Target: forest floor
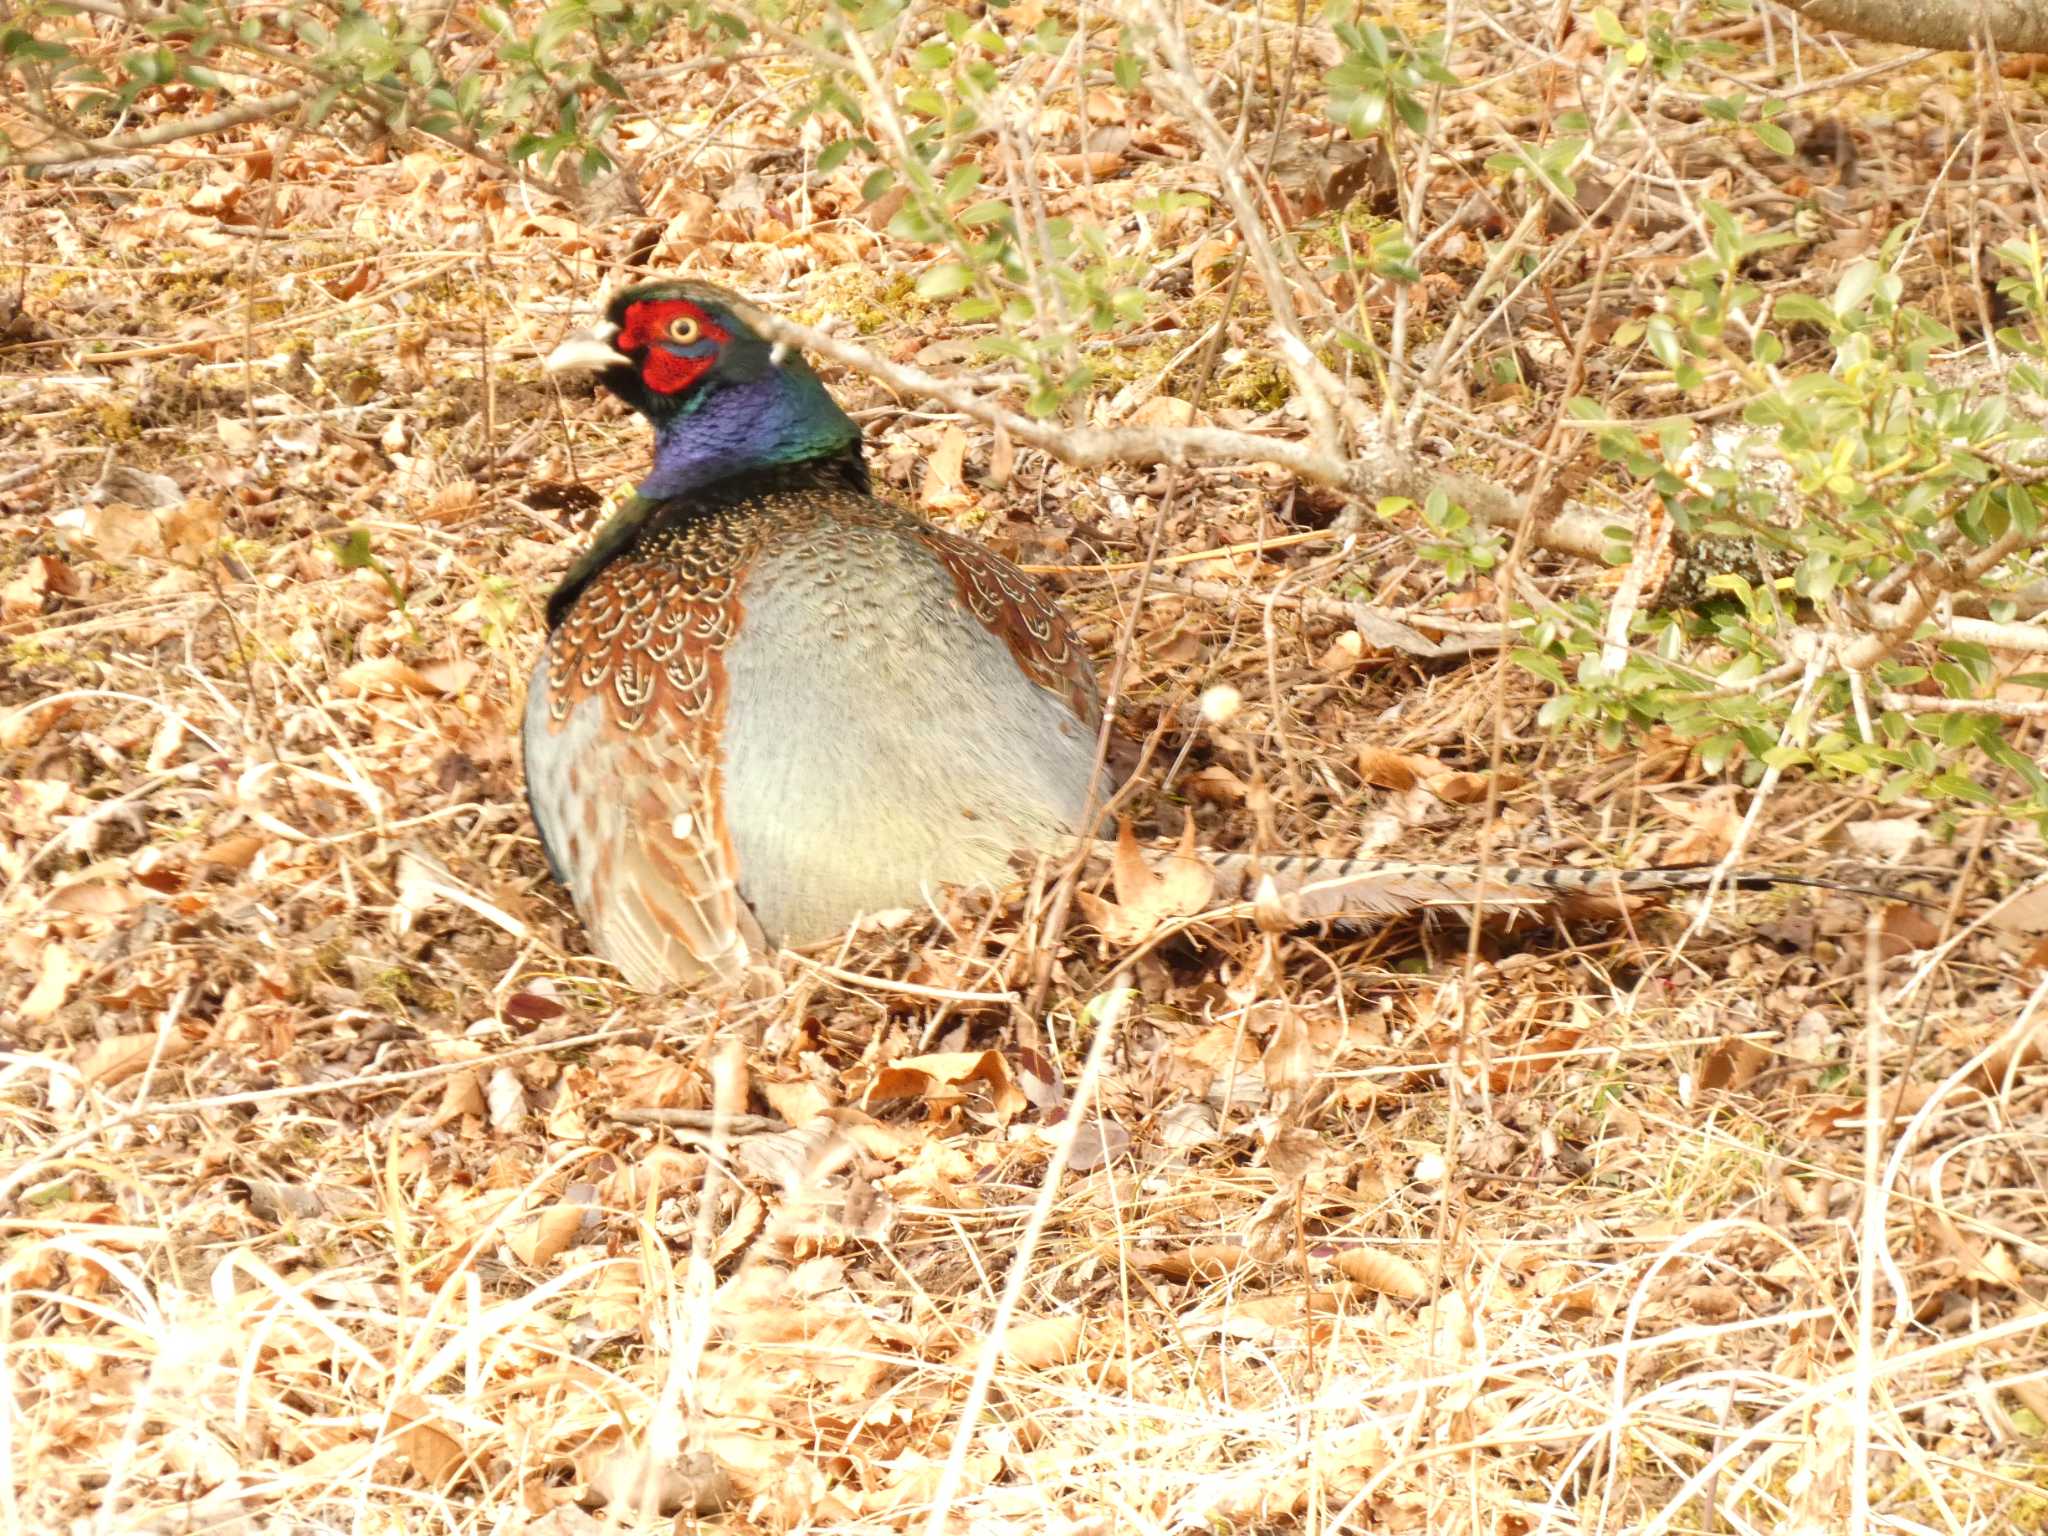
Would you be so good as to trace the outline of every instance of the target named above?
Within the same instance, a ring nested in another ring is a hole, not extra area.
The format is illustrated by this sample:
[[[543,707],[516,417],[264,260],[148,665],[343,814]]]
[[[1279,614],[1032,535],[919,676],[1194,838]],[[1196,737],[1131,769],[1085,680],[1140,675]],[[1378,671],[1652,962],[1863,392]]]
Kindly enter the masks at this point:
[[[528,820],[515,737],[549,587],[648,454],[644,426],[610,401],[558,389],[537,364],[636,252],[639,271],[707,276],[896,360],[957,377],[987,362],[914,281],[930,257],[861,197],[862,165],[815,170],[823,124],[790,124],[796,65],[772,53],[640,79],[625,118],[644,209],[566,202],[443,147],[263,124],[171,146],[114,180],[8,178],[0,209],[0,1341],[0,1526],[29,1532],[573,1531],[627,1528],[910,1530],[1063,1531],[2025,1531],[2048,1524],[2048,1388],[2038,1310],[2048,1279],[2048,1077],[2007,1039],[2043,983],[2039,901],[2006,902],[2044,863],[2033,832],[1790,774],[1760,793],[1659,734],[1613,748],[1536,724],[1552,688],[1491,645],[1407,646],[1353,617],[1364,600],[1426,640],[1486,635],[1506,600],[1496,578],[1423,559],[1415,512],[1356,509],[1269,466],[1078,469],[841,368],[822,371],[866,431],[879,486],[1030,568],[1059,592],[1106,675],[1123,652],[1120,728],[1151,755],[1126,812],[1143,840],[1320,852],[1624,865],[1713,861],[1874,878],[1932,906],[1794,889],[1469,925],[1459,913],[1300,933],[1101,880],[1051,933],[1036,885],[873,923],[741,996],[636,996],[589,952]],[[2019,163],[2048,126],[2043,76],[1980,83],[1955,55],[1828,83],[1896,52],[1812,49],[1786,160],[1733,137],[1695,137],[1680,184],[1736,197],[1759,229],[1822,210],[1769,280],[1822,294],[1909,209],[1929,220],[1916,279],[1960,335],[1979,335],[1971,221],[2040,222]],[[1226,307],[1239,241],[1220,202],[1133,216],[1140,197],[1216,189],[1198,145],[1139,88],[1035,122],[1052,209],[1099,222],[1154,286],[1144,329],[1104,338],[1072,421],[1304,433],[1252,282]],[[1478,345],[1425,417],[1432,450],[1510,486],[1551,427],[1588,320],[1583,283]],[[1305,251],[1380,217],[1326,181],[1349,154],[1306,93],[1281,122],[1268,72],[1221,63]],[[1694,237],[1621,220],[1595,232],[1620,313],[1647,312]],[[1413,297],[1423,339],[1484,264],[1484,228],[1435,246]],[[1600,565],[1527,548],[1516,577],[1551,595],[1613,583]],[[1663,409],[1596,340],[1587,366],[1616,416]],[[1487,113],[1462,109],[1443,125],[1447,153],[1482,157]],[[1499,115],[1544,111],[1528,79],[1473,94]],[[1441,176],[1422,222],[1451,221],[1472,183]],[[1966,124],[1986,126],[1965,187],[1947,150]],[[1755,26],[1728,32],[1746,76],[1768,69]],[[625,1515],[642,1474],[659,1514]],[[1194,358],[1226,327],[1201,392]]]

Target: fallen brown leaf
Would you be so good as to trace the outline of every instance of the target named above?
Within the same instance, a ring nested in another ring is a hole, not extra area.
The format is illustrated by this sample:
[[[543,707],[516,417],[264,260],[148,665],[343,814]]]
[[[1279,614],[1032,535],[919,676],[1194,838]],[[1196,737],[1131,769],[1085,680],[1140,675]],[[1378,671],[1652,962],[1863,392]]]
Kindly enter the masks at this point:
[[[926,461],[925,473],[919,496],[920,504],[928,510],[946,511],[962,509],[974,504],[974,498],[965,485],[964,462],[969,443],[963,430],[956,425],[948,425],[936,448]]]
[[[981,1084],[997,1117],[1005,1122],[1024,1110],[1029,1101],[1013,1080],[1006,1059],[995,1051],[937,1053],[900,1059],[880,1067],[860,1096],[863,1102],[879,1099],[922,1098],[935,1113],[951,1109],[970,1098],[970,1084]]]
[[[1403,1300],[1422,1300],[1430,1294],[1430,1287],[1426,1274],[1415,1265],[1397,1255],[1379,1249],[1352,1248],[1339,1251],[1333,1258],[1334,1266],[1358,1285]]]

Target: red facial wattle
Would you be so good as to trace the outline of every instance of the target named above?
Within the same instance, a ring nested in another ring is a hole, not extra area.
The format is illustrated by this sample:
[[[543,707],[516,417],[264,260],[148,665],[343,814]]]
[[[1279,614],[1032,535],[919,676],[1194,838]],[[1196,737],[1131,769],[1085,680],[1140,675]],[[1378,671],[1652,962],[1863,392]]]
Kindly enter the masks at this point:
[[[613,345],[630,356],[642,357],[641,376],[647,387],[664,396],[686,392],[712,368],[731,335],[697,306],[684,300],[662,300],[635,305],[627,312]],[[679,321],[695,322],[697,336],[686,345],[675,341],[671,333]]]

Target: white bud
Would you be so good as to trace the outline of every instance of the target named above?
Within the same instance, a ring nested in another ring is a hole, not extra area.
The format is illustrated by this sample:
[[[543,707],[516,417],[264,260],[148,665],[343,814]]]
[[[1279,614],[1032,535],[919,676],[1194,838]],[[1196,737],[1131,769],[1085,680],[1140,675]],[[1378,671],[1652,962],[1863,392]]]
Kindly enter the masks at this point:
[[[1206,689],[1199,698],[1199,710],[1203,719],[1211,725],[1223,725],[1234,717],[1242,705],[1242,695],[1236,687],[1228,684],[1219,684]]]

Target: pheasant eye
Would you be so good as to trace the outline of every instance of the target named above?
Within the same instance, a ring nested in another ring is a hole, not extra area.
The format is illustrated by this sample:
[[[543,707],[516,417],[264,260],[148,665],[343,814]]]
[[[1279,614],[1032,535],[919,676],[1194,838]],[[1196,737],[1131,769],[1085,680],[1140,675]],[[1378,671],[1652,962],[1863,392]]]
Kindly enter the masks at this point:
[[[683,345],[694,344],[702,334],[702,328],[698,320],[692,316],[684,315],[671,320],[666,329],[666,336],[669,341]]]

